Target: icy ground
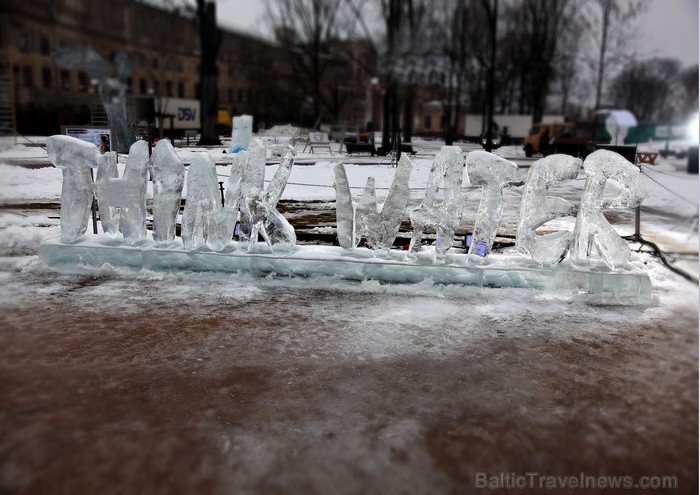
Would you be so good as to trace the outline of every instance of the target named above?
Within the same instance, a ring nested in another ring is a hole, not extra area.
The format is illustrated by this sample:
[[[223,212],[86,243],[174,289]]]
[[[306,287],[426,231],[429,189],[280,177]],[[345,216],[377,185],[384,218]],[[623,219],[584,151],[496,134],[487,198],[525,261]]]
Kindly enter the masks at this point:
[[[41,240],[58,235],[59,171],[0,165],[0,448],[0,493],[473,493],[476,473],[514,473],[677,476],[681,494],[696,491],[698,482],[698,287],[668,270],[648,253],[634,255],[648,267],[654,288],[654,303],[648,307],[597,306],[548,298],[537,291],[430,286],[394,286],[323,279],[257,279],[244,275],[133,273],[105,266],[97,275],[59,275],[35,256]],[[685,173],[685,161],[668,159],[647,171],[650,196],[642,210],[642,233],[669,251],[697,253],[697,233],[691,226],[697,211],[697,177]],[[332,201],[331,181],[332,161],[344,159],[352,186],[361,187],[369,174],[388,187],[395,169],[360,157],[356,166],[342,156],[300,155],[321,164],[294,167],[285,199]],[[416,202],[438,144],[420,141],[411,182]],[[519,190],[507,192],[503,231],[514,228],[519,204]],[[16,162],[18,154],[37,154],[24,163],[41,162],[41,147],[15,147],[0,153],[0,162]],[[578,203],[584,180],[557,185],[551,192]],[[633,232],[633,214],[624,210],[609,216],[623,235]],[[477,195],[466,206],[464,223],[473,222]],[[683,266],[697,275],[697,254],[687,256]],[[573,227],[573,219],[561,219],[554,227]]]

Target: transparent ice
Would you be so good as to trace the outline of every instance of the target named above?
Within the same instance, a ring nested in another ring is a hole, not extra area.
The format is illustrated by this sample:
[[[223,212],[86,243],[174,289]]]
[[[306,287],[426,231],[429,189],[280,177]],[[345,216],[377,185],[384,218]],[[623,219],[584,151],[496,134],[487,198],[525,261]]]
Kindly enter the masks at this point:
[[[344,250],[352,250],[358,245],[361,239],[361,229],[356,225],[355,218],[355,206],[352,200],[349,184],[343,163],[337,163],[334,167],[334,185],[336,192],[336,216],[337,236],[339,244]],[[373,185],[374,179],[370,178]]]
[[[389,191],[380,211],[377,204],[374,186],[374,179],[368,180],[362,197],[356,208],[355,221],[362,225],[362,231],[370,247],[375,250],[387,250],[391,249],[396,238],[410,198],[409,181],[412,168],[412,163],[406,155],[402,154],[397,166],[396,172]]]
[[[121,230],[126,244],[135,244],[146,239],[146,203],[148,155],[148,145],[146,141],[138,141],[131,146],[124,172],[123,177],[119,178],[116,160],[116,153],[108,152],[101,156],[98,165],[95,186],[95,190],[100,212],[100,218],[105,232],[116,233]]]
[[[119,206],[114,201],[109,192],[111,183],[119,180],[119,175],[116,152],[108,152],[99,156],[94,186],[95,190],[95,196],[97,200],[100,220],[104,233],[119,234],[119,229],[120,217]]]
[[[494,154],[478,150],[470,152],[467,156],[467,173],[472,186],[483,186],[482,196],[477,213],[471,244],[469,248],[469,253],[484,257],[488,256],[492,248],[501,219],[503,207],[503,188],[523,184],[518,179],[518,168],[516,164]]]
[[[413,230],[411,242],[411,251],[420,250],[423,231],[430,227],[435,228],[437,234],[436,243],[436,255],[443,256],[450,249],[454,236],[454,231],[459,225],[462,216],[463,206],[463,199],[461,195],[461,189],[464,171],[464,161],[461,148],[454,146],[444,146],[434,159],[426,187],[424,199],[420,206],[411,212],[410,217]],[[442,203],[436,205],[437,196],[441,183],[444,187]]]
[[[253,117],[249,115],[242,115],[238,116],[234,116],[232,120],[232,131],[231,152],[236,153],[240,151],[249,149],[251,143],[253,128]]]
[[[266,190],[259,187],[247,187],[241,207],[241,233],[250,243],[249,248],[256,244],[259,233],[270,247],[291,249],[296,243],[296,237],[294,229],[286,219],[276,208],[278,202],[286,186],[295,158],[295,149],[289,146],[281,163]],[[251,165],[257,169],[260,165],[256,162]],[[260,158],[255,155],[251,155],[251,158]],[[262,158],[264,168],[264,154]],[[247,181],[243,180],[242,185]]]
[[[626,264],[630,256],[630,250],[628,245],[608,222],[603,215],[603,208],[621,208],[638,206],[644,198],[644,189],[639,170],[619,154],[608,150],[598,150],[587,157],[583,164],[587,177],[576,221],[572,251],[572,262],[579,265],[588,264],[596,254],[611,268],[619,268]]]
[[[47,138],[47,152],[50,160],[55,167],[62,169],[63,177],[60,214],[61,232],[61,242],[72,243],[79,241],[85,232],[90,214],[93,197],[93,190],[91,168],[96,168],[99,151],[95,145],[69,136],[56,135]]]
[[[532,258],[542,263],[555,264],[563,260],[567,254],[573,238],[572,234],[565,230],[542,236],[536,235],[536,229],[545,223],[556,218],[570,214],[575,205],[562,198],[547,196],[547,190],[554,183],[564,180],[576,178],[582,163],[580,159],[565,155],[549,155],[532,163],[528,174],[523,193],[516,238],[516,246],[520,251],[528,253]]]
[[[153,183],[153,238],[159,242],[168,242],[174,240],[176,231],[176,224],[184,181],[184,165],[177,155],[169,140],[163,139],[156,144],[151,157],[151,176]]]
[[[196,153],[193,157],[188,171],[187,182],[187,194],[181,227],[181,234],[184,246],[190,249],[194,249],[205,245],[207,218],[211,218],[210,215],[221,209],[215,160],[207,153]]]

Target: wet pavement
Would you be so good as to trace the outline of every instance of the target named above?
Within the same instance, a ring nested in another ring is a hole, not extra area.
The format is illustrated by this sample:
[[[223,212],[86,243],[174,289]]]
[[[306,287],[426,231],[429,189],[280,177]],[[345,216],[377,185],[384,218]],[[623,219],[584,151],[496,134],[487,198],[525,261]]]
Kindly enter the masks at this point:
[[[653,493],[691,493],[697,491],[698,383],[697,292],[664,307],[608,307],[548,299],[533,291],[366,284],[208,275],[131,274],[104,269],[97,275],[69,275],[50,272],[31,256],[0,257],[0,274],[4,284],[0,320],[0,492],[17,494],[204,493],[324,494],[329,493],[512,493],[508,490],[474,489],[477,473],[534,472],[550,475],[667,475],[676,477],[679,489]],[[636,493],[609,489],[584,493]],[[552,493],[583,493],[575,491],[547,490]]]

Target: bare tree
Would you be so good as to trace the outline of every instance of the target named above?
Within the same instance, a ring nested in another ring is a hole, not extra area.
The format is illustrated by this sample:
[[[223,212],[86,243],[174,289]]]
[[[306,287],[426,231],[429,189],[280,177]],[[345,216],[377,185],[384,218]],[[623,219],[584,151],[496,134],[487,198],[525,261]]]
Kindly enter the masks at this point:
[[[311,97],[315,122],[319,122],[323,111],[327,110],[337,114],[344,103],[346,97],[326,84],[325,80],[331,71],[337,68],[338,60],[333,51],[333,46],[340,38],[343,16],[345,12],[342,0],[266,0],[268,15],[280,40],[288,45],[291,51],[290,61],[293,69],[292,78],[294,82],[304,94]]]
[[[589,59],[589,65],[595,68],[595,95],[594,106],[597,110],[600,106],[605,83],[612,68],[622,66],[626,58],[630,55],[631,49],[630,40],[633,36],[636,26],[635,21],[648,5],[646,0],[590,0],[583,11],[587,24],[587,30],[590,36],[591,52],[596,54],[595,59]]]
[[[679,61],[674,59],[660,58],[656,58],[648,60],[630,62],[626,67],[612,82],[610,92],[614,103],[633,112],[638,119],[643,121],[656,120],[669,120],[676,117],[684,105],[683,98],[684,92]]]
[[[208,0],[197,0],[197,16],[200,26],[200,96],[201,132],[199,145],[220,145],[218,130],[218,76],[217,59],[221,41],[221,35],[216,23],[216,5],[214,1]]]

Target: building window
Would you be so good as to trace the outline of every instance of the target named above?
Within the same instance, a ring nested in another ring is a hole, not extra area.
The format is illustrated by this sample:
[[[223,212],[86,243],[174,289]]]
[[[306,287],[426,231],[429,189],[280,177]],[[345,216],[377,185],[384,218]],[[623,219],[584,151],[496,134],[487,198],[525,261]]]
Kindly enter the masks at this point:
[[[43,68],[42,69],[42,84],[44,88],[51,88],[52,86],[52,72],[50,68],[46,67],[45,67]]]
[[[139,80],[139,93],[142,95],[146,95],[147,90],[146,87],[146,80],[142,78],[142,79]]]
[[[31,87],[33,86],[32,69],[30,66],[23,66],[22,69],[22,84],[27,87]]]
[[[160,92],[159,81],[154,80],[153,83],[153,92],[154,94],[159,96],[160,94]]]
[[[158,69],[159,63],[159,61],[157,57],[153,57],[152,62],[152,68],[154,69]]]
[[[173,85],[171,81],[166,81],[166,96],[168,97],[172,97],[173,95]]]
[[[79,91],[83,92],[87,91],[89,86],[89,82],[88,77],[86,73],[82,71],[81,70],[78,74],[78,87]]]
[[[64,69],[60,71],[61,88],[65,90],[69,90],[70,88],[70,73],[69,71]]]
[[[20,51],[26,53],[30,52],[31,47],[30,46],[30,39],[29,34],[25,32],[21,32],[19,36],[19,47]]]
[[[244,90],[240,89],[238,91],[238,103],[242,103],[243,101],[243,91]]]
[[[132,77],[128,77],[127,80],[127,85],[129,92],[133,92],[133,79]]]
[[[46,38],[41,38],[40,43],[40,53],[44,55],[49,55],[50,53],[50,44],[48,39]]]
[[[424,128],[427,129],[431,129],[432,125],[432,119],[430,115],[426,115],[424,118]]]
[[[233,101],[233,90],[232,88],[228,88],[227,93],[227,101],[230,103],[234,102]]]
[[[177,90],[179,99],[180,98],[184,98],[185,96],[185,87],[184,83],[180,81],[178,84]]]
[[[184,68],[182,61],[177,60],[177,71],[179,72],[183,72]]]

